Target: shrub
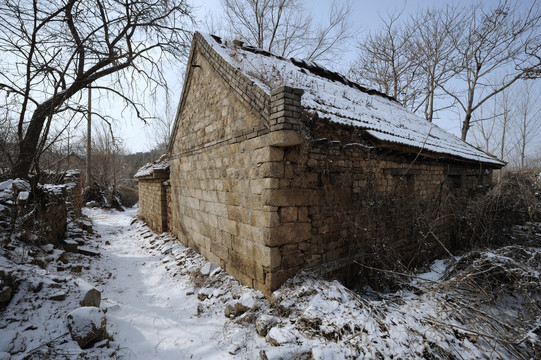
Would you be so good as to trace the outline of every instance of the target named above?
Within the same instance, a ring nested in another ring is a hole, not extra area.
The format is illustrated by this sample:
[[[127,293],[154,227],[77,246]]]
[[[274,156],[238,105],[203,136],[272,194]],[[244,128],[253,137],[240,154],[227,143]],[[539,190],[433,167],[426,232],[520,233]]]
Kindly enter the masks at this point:
[[[454,247],[468,247],[493,244],[501,242],[506,229],[514,225],[522,225],[528,222],[541,221],[541,182],[532,171],[520,171],[518,172],[503,172],[498,182],[484,194],[474,195],[465,205],[458,205],[454,212],[457,219],[457,226]]]
[[[138,190],[134,188],[126,186],[127,185],[119,185],[117,189],[120,195],[120,199],[123,206],[128,207],[133,207],[138,201]]]

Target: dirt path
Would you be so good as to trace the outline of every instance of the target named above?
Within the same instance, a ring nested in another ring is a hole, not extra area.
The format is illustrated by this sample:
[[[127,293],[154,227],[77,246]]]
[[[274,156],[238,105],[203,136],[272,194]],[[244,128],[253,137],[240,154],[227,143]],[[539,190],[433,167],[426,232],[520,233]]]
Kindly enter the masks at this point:
[[[103,278],[101,288],[103,301],[101,306],[107,308],[108,329],[122,349],[123,359],[226,359],[232,357],[224,350],[218,348],[218,340],[226,319],[197,317],[197,297],[193,295],[193,289],[186,278],[170,276],[159,256],[153,256],[143,246],[148,243],[149,233],[139,224],[129,225],[136,213],[133,209],[123,212],[105,212],[101,210],[90,210],[86,213],[93,220],[95,232],[102,236],[95,240],[100,243],[101,258],[92,264],[89,281],[96,282]]]

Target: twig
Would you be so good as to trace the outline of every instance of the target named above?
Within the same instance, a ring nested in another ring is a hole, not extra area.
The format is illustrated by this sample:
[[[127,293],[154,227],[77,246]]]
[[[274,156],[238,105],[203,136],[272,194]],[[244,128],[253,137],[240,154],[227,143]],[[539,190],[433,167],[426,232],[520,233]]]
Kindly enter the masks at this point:
[[[30,358],[28,357],[33,354],[35,351],[44,346],[46,346],[65,336],[69,334],[69,332],[65,332],[59,336],[47,342],[43,343],[32,349],[30,351],[23,355],[22,360],[26,360]]]
[[[367,265],[365,265],[355,260],[353,260],[353,262],[360,266],[368,269],[396,275],[404,276],[419,279],[424,281],[433,283],[438,285],[442,285],[444,284],[440,282],[435,280],[427,279],[421,277],[413,274],[411,274],[400,272],[372,267]]]
[[[434,238],[442,247],[450,257],[450,258],[454,260],[455,259],[454,256],[441,241],[431,229],[429,232],[429,234],[433,236]]]
[[[498,341],[506,344],[515,345],[518,343],[515,340],[514,342],[493,336],[488,334],[473,330],[468,329],[460,326],[447,323],[431,318],[426,317],[428,318],[425,318],[426,321],[434,323],[436,325],[440,325],[458,329],[468,333]]]

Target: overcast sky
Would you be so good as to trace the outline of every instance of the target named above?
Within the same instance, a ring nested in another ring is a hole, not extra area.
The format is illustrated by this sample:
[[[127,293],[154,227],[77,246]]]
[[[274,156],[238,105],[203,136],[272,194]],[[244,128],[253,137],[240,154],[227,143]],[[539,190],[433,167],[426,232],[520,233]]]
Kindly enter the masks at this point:
[[[378,29],[381,25],[381,17],[385,17],[389,11],[403,10],[405,16],[425,8],[443,6],[447,3],[456,3],[456,0],[373,0],[352,0],[352,6],[354,23],[358,28],[360,35],[364,33]],[[145,126],[138,120],[130,120],[128,115],[120,125],[117,133],[122,135],[126,149],[132,152],[148,151],[157,143],[153,133],[153,128],[149,125]],[[195,15],[199,23],[198,30],[206,32],[203,25],[205,17],[211,14],[218,18],[221,13],[220,0],[192,0],[195,10]],[[178,64],[178,68],[170,72],[171,84],[175,83],[173,90],[170,116],[174,116],[180,95],[184,72],[185,64]],[[315,21],[323,21],[328,15],[332,0],[307,0],[306,4],[312,13]],[[460,135],[460,121],[458,115],[450,113],[435,121],[436,124],[457,135]],[[336,66],[328,65],[335,70],[341,71],[347,67],[349,62],[353,61],[356,55],[356,42],[352,41],[342,56],[341,62],[337,62]],[[521,0],[521,4],[532,4],[537,0]],[[485,3],[498,3],[498,0],[484,0]],[[467,4],[474,1],[464,0],[463,4]]]

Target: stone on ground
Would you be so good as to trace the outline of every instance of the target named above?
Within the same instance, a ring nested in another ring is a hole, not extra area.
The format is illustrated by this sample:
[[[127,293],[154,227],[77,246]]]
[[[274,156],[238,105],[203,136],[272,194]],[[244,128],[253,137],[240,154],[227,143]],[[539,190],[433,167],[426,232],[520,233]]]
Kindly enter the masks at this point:
[[[73,339],[78,343],[81,348],[85,348],[92,344],[93,342],[102,340],[106,335],[106,319],[104,313],[99,308],[93,307],[81,307],[69,313],[67,317],[68,328]]]

